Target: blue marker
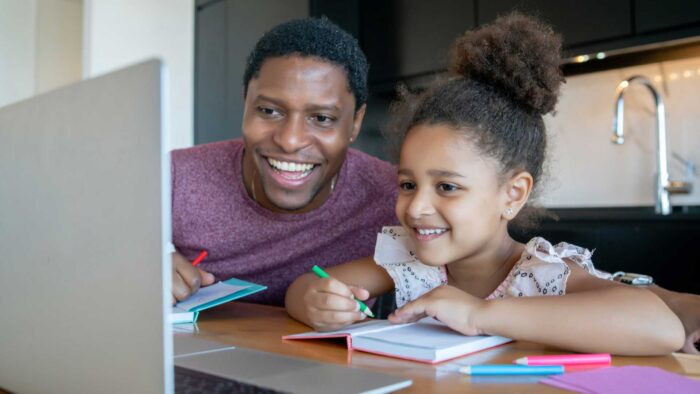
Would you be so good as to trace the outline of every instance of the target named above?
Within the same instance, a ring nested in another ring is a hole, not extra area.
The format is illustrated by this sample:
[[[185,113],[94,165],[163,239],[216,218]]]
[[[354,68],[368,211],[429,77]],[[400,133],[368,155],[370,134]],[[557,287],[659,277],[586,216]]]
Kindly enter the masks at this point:
[[[545,375],[564,374],[564,365],[542,366],[530,366],[505,364],[503,365],[478,365],[466,366],[459,369],[460,372],[469,375]]]

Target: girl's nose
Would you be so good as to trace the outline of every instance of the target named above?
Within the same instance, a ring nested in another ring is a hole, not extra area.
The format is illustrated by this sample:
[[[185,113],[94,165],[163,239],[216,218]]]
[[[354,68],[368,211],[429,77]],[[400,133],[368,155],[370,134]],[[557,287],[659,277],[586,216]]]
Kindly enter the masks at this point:
[[[422,217],[431,215],[435,213],[435,209],[433,205],[431,197],[428,191],[420,191],[420,188],[411,198],[407,210],[409,216],[414,219],[418,219]]]
[[[307,129],[306,131],[306,124],[303,117],[294,115],[287,118],[286,120],[276,132],[273,137],[273,141],[287,153],[293,153],[301,150],[310,144],[311,137]]]

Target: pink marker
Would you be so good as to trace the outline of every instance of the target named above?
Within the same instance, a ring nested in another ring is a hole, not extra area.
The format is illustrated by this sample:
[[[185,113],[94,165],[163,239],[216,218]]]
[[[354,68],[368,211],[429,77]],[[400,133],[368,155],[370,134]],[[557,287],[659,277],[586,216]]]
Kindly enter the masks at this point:
[[[611,364],[611,355],[607,353],[603,353],[601,354],[578,354],[556,355],[531,356],[520,358],[515,361],[516,364],[532,366],[551,365],[567,365],[590,364]]]

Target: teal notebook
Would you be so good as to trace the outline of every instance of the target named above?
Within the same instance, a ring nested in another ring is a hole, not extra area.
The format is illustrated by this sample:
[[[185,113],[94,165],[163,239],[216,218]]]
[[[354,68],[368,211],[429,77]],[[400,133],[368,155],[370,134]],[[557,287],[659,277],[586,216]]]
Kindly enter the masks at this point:
[[[200,288],[198,292],[186,300],[179,302],[173,306],[170,318],[172,324],[196,322],[199,312],[233,300],[235,300],[266,289],[268,287],[237,279],[233,278],[208,286]]]

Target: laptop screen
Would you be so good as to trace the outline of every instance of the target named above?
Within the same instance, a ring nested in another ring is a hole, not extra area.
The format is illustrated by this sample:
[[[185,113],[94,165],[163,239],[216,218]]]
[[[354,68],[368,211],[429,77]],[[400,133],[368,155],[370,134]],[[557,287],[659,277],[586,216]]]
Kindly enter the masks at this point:
[[[162,63],[152,60],[23,101],[0,109],[0,277],[0,311],[3,323],[0,336],[0,385],[7,390],[19,392],[159,392],[172,391],[172,338],[165,318],[170,310],[170,262],[164,248],[170,239],[170,174],[161,100]]]

